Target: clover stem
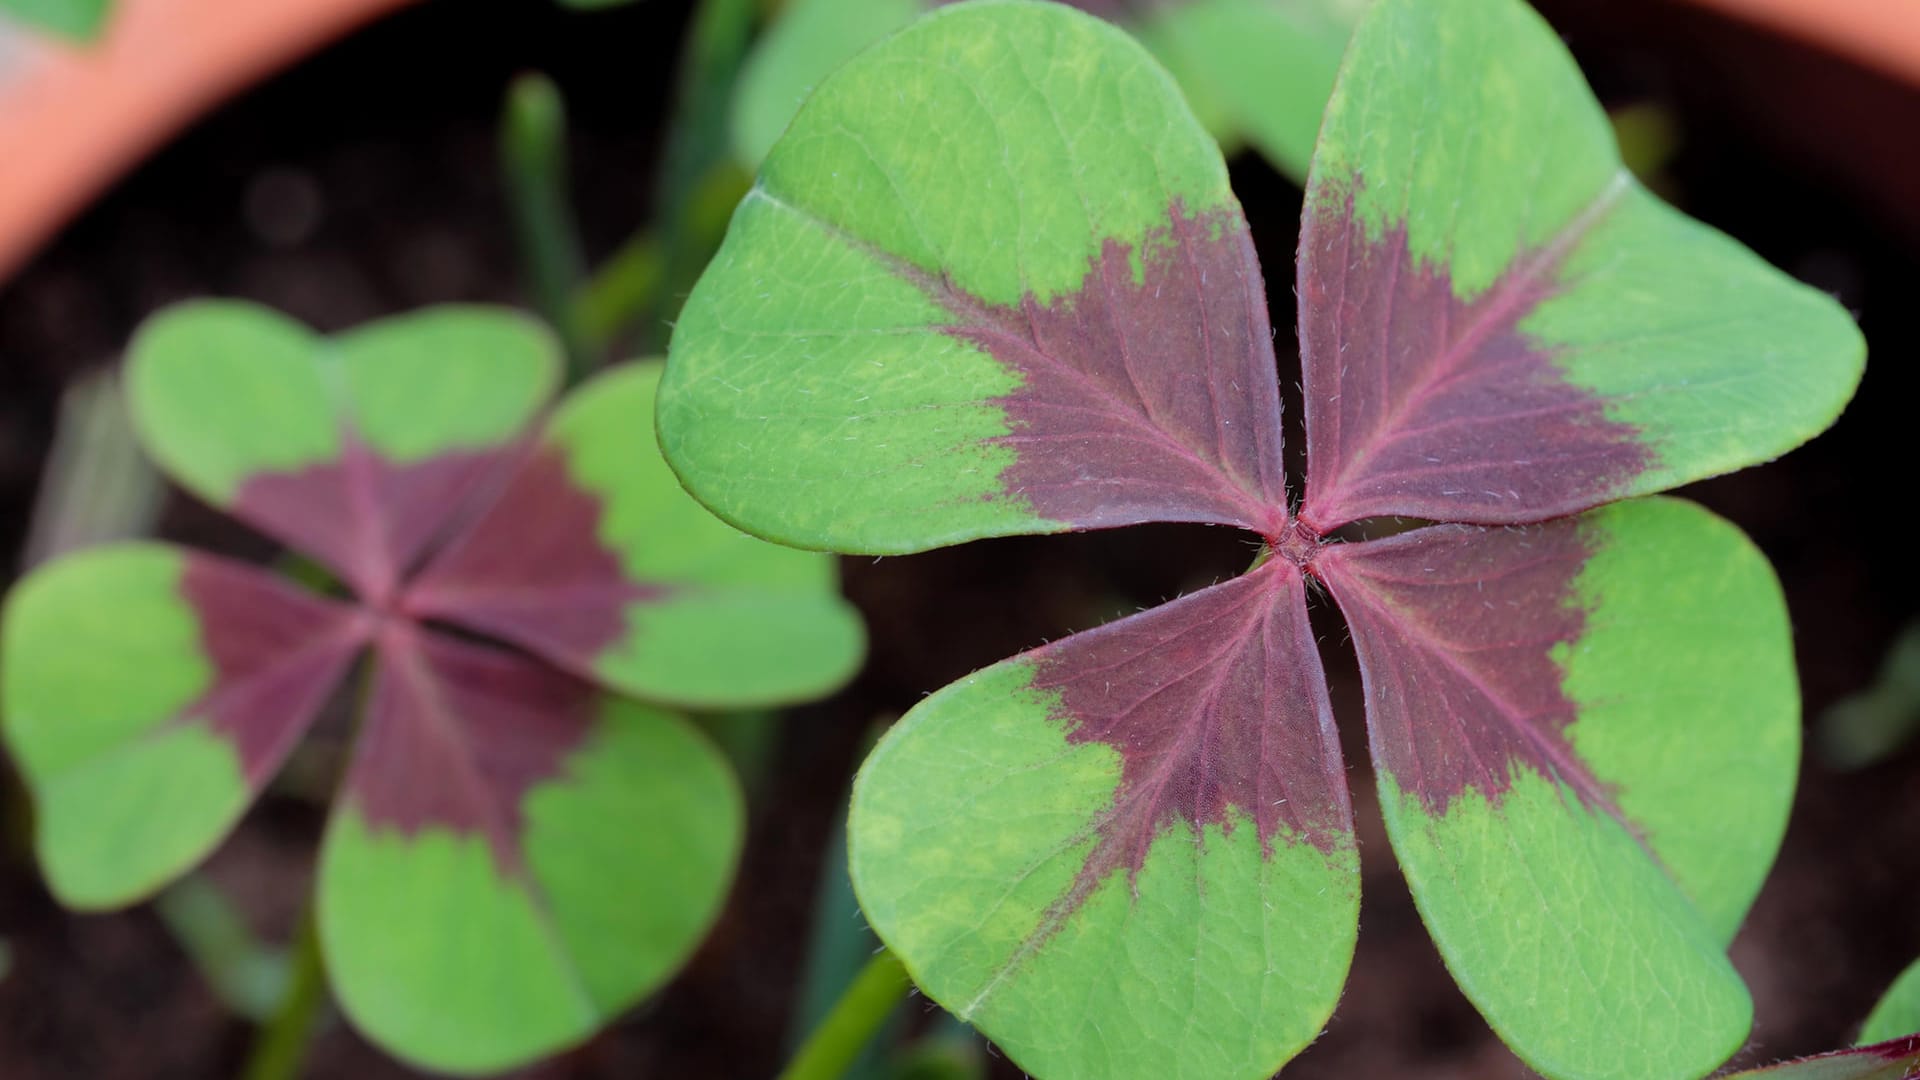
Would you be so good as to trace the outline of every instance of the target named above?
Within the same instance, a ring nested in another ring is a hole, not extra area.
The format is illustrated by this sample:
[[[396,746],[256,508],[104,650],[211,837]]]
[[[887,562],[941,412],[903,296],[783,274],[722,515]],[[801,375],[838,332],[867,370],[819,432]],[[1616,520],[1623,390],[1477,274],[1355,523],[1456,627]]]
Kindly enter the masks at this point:
[[[653,193],[651,236],[658,250],[659,278],[638,315],[640,353],[661,352],[670,321],[718,244],[736,203],[747,191],[747,179],[731,157],[728,137],[733,88],[743,63],[759,5],[753,0],[698,0],[684,38],[674,101]]]
[[[651,229],[642,229],[630,236],[618,249],[595,268],[588,280],[582,283],[574,298],[574,309],[583,331],[595,348],[607,349],[625,332],[641,311],[651,308],[664,279],[666,258],[658,238]]]
[[[232,1011],[257,1023],[266,1021],[285,995],[288,983],[288,958],[281,949],[258,941],[241,911],[203,874],[188,874],[154,897],[154,909],[175,940],[215,993]]]
[[[329,998],[327,975],[318,922],[319,891],[317,881],[299,921],[289,952],[284,991],[275,1010],[257,1034],[241,1074],[243,1080],[296,1080]],[[378,665],[369,657],[362,657],[354,681],[349,745],[356,743],[366,725]],[[337,789],[348,766],[342,763],[342,777],[335,779]]]
[[[779,1080],[833,1080],[841,1076],[883,1024],[912,985],[903,966],[893,953],[883,949],[858,973],[820,1024],[812,1031],[779,1076]]]
[[[325,973],[315,912],[310,905],[302,917],[292,948],[286,989],[278,1007],[256,1037],[242,1072],[243,1080],[296,1080],[313,1034],[318,1026],[327,997]]]
[[[731,158],[727,142],[729,109],[758,7],[754,0],[700,0],[687,30],[665,144],[654,180],[650,224],[636,232],[581,285],[573,299],[574,315],[589,343],[604,350],[634,326],[640,329],[631,351],[642,355],[663,351],[671,318],[717,247],[736,205],[749,188],[750,178]]]
[[[518,76],[508,88],[500,124],[500,162],[527,283],[535,307],[556,332],[566,355],[569,382],[577,381],[598,365],[599,356],[582,324],[574,298],[586,271],[568,194],[567,124],[564,103],[557,87],[543,74],[529,73]]]

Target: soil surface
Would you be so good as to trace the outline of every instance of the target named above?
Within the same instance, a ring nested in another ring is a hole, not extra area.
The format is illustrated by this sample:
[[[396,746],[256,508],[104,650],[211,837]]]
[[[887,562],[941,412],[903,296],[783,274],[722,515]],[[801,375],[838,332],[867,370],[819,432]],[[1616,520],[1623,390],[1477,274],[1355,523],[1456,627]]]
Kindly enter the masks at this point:
[[[366,31],[213,115],[123,183],[0,292],[0,566],[15,565],[63,384],[115,359],[134,324],[162,304],[199,295],[250,297],[330,330],[428,303],[521,299],[493,154],[492,121],[505,80],[527,67],[550,71],[568,93],[575,118],[575,190],[590,252],[603,256],[642,223],[685,2],[654,0],[602,15],[570,15],[541,0],[477,4],[437,0]],[[1873,357],[1862,393],[1833,432],[1775,464],[1696,486],[1687,493],[1743,526],[1775,562],[1794,616],[1808,718],[1867,682],[1898,628],[1920,613],[1920,582],[1900,520],[1920,333],[1920,165],[1913,162],[1920,94],[1821,55],[1665,2],[1588,4],[1544,2],[1609,104],[1653,103],[1676,121],[1681,141],[1659,184],[1670,197],[1798,276],[1840,296],[1866,327]],[[679,981],[586,1047],[524,1073],[535,1077],[765,1077],[777,1070],[801,972],[821,860],[867,732],[951,679],[1028,647],[1243,570],[1250,540],[1224,529],[1151,527],[1104,534],[983,542],[923,556],[845,563],[846,587],[870,620],[874,650],[864,674],[839,697],[789,714],[754,808],[746,865],[722,923]],[[1809,752],[1784,852],[1732,953],[1754,992],[1757,1021],[1742,1064],[1844,1045],[1872,1001],[1920,947],[1920,744],[1860,773],[1836,773]],[[18,1080],[214,1077],[234,1072],[251,1031],[222,1008],[151,910],[80,916],[56,907],[16,842],[0,858],[0,932],[12,960],[0,983],[0,1076]],[[1364,760],[1357,679],[1337,616],[1319,611],[1362,829],[1364,888],[1361,941],[1346,995],[1326,1034],[1287,1070],[1290,1078],[1527,1076],[1452,984],[1426,936],[1385,843]],[[324,809],[292,784],[272,790],[207,867],[264,936],[287,937],[302,905]],[[1275,327],[1289,326],[1299,193],[1258,161],[1240,159],[1233,172],[1268,269]],[[412,1075],[335,1022],[314,1046],[310,1076],[364,1079]],[[182,497],[163,516],[164,535],[253,557],[269,547]],[[0,822],[18,840],[20,807],[6,806]]]

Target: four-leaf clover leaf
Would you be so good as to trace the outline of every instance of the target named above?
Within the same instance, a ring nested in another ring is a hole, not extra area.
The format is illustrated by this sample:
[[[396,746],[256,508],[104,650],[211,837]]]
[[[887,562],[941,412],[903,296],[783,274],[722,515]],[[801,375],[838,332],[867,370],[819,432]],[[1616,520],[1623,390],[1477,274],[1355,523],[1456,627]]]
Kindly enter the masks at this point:
[[[155,459],[191,492],[326,565],[354,595],[348,601],[315,594],[249,565],[164,544],[138,543],[87,550],[38,570],[12,592],[0,631],[5,738],[36,800],[38,850],[54,893],[79,908],[115,907],[149,894],[205,857],[258,795],[360,657],[368,657],[360,731],[320,852],[316,918],[333,987],[356,1024],[398,1055],[444,1071],[497,1070],[578,1041],[673,974],[717,914],[737,861],[743,826],[742,796],[724,758],[674,709],[761,705],[825,694],[849,676],[862,651],[861,623],[838,595],[831,559],[768,545],[727,528],[687,498],[659,456],[650,421],[659,365],[627,365],[596,378],[543,417],[560,369],[551,337],[529,319],[498,310],[442,307],[325,338],[257,306],[199,302],[155,316],[133,343],[127,382],[136,426]]]
[[[1235,526],[1262,538],[1267,558],[1245,575],[994,665],[934,694],[897,723],[864,765],[852,798],[850,868],[864,911],[925,991],[1040,1076],[1265,1077],[1311,1041],[1335,1008],[1355,942],[1359,872],[1346,779],[1306,600],[1317,582],[1339,607],[1362,666],[1370,753],[1388,835],[1436,944],[1464,990],[1519,1055],[1550,1076],[1701,1076],[1744,1040],[1752,1006],[1724,951],[1778,849],[1798,763],[1798,702],[1785,609],[1768,563],[1737,530],[1688,502],[1642,496],[1777,456],[1831,424],[1858,383],[1864,347],[1845,311],[1642,190],[1622,167],[1607,122],[1554,33],[1518,0],[1380,0],[1360,23],[1328,106],[1310,172],[1297,269],[1308,469],[1301,489],[1286,483],[1276,363],[1260,265],[1216,147],[1144,49],[1113,27],[1057,5],[990,1],[948,7],[863,54],[822,83],[772,150],[677,326],[658,403],[662,448],[692,493],[733,524],[782,543],[846,552],[905,553],[981,537],[1179,521]],[[1339,542],[1390,517],[1432,523],[1382,539]]]

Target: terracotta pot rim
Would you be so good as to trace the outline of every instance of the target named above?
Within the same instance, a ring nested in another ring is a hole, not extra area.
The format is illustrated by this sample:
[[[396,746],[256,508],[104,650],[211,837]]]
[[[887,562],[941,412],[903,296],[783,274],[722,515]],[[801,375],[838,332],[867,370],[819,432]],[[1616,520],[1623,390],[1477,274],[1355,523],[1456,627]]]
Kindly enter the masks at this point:
[[[1698,5],[1712,8],[1805,41],[1815,43],[1920,86],[1920,0],[1693,0]]]
[[[0,170],[0,285],[70,218],[127,170],[212,106],[309,52],[409,0],[118,0],[103,39],[84,49],[24,34],[10,41],[5,70],[0,72],[0,160],[10,164]]]

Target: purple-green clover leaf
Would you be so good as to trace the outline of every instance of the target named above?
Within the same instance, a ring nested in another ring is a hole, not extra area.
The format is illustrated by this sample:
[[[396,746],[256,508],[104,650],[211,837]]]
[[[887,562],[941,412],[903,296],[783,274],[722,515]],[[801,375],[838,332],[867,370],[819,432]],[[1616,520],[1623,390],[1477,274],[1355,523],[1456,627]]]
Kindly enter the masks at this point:
[[[157,543],[102,546],[55,561],[23,580],[8,597],[0,640],[7,744],[36,798],[37,847],[51,888],[64,903],[90,909],[115,907],[149,895],[200,861],[241,816],[314,718],[367,639],[360,613],[228,560]]]

